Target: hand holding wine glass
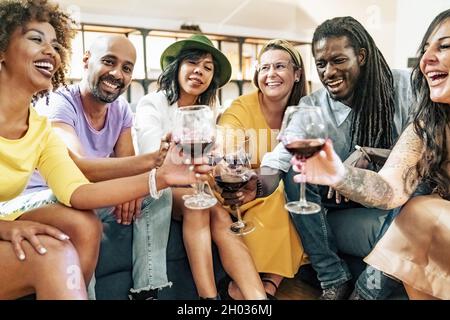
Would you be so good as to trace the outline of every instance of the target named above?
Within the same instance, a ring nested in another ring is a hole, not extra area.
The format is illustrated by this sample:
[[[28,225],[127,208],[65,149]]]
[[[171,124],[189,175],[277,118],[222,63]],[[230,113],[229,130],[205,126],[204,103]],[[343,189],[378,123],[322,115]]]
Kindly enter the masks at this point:
[[[345,168],[342,161],[333,149],[332,141],[328,139],[320,152],[309,159],[306,164],[306,182],[313,184],[330,186],[332,187],[342,181],[345,173]],[[295,156],[291,161],[294,171],[301,172],[302,161]],[[300,173],[299,175],[294,176],[294,181],[300,183],[302,178]]]
[[[222,145],[222,154],[221,161],[216,164],[213,171],[215,181],[217,185],[222,189],[224,193],[235,194],[247,184],[255,174],[251,167],[249,156],[246,146],[248,143],[248,137],[241,140],[232,138],[234,140],[231,144],[226,142]],[[242,218],[239,203],[230,204],[230,208],[235,211],[238,221],[234,222],[230,227],[230,231],[234,234],[239,235],[244,235],[253,231],[255,227],[252,222],[242,220]]]
[[[281,140],[286,149],[297,159],[297,167],[301,173],[295,182],[300,182],[300,197],[299,201],[289,202],[285,206],[288,211],[299,214],[310,214],[319,212],[322,208],[317,204],[306,201],[305,191],[306,185],[306,160],[314,155],[321,150],[324,145],[327,138],[327,129],[320,108],[315,106],[301,106],[285,129],[280,135]]]
[[[170,146],[167,152],[167,155],[162,164],[156,172],[157,180],[163,183],[163,187],[157,189],[159,190],[171,186],[183,186],[196,183],[199,181],[208,181],[212,167],[208,165],[206,157],[201,163],[197,163],[192,170],[189,170],[190,165],[185,164],[185,157],[180,154],[179,147],[170,142]]]
[[[258,176],[256,172],[255,172],[245,186],[244,186],[236,192],[229,192],[222,189],[221,194],[222,199],[223,197],[223,205],[227,205],[230,206],[238,204],[241,206],[247,203],[252,201],[256,198],[257,192],[257,186]]]
[[[209,106],[201,105],[182,107],[177,110],[174,123],[173,138],[186,160],[190,163],[197,163],[202,161],[213,147],[215,142],[215,138],[216,130],[214,113]],[[217,203],[217,199],[213,196],[204,192],[204,182],[199,182],[195,184],[195,191],[194,195],[187,195],[183,197],[185,206],[191,209],[206,209],[212,207]]]

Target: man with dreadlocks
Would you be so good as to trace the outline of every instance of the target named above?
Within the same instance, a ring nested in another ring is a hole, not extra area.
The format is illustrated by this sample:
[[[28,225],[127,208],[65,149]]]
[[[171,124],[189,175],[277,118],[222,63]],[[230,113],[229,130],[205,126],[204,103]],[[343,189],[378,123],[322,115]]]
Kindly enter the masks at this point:
[[[345,159],[353,152],[355,145],[390,149],[406,124],[411,96],[408,71],[390,70],[384,58],[371,37],[361,24],[352,17],[339,17],[324,22],[315,31],[312,44],[316,66],[323,88],[301,99],[300,104],[321,106],[334,147],[341,159]],[[308,200],[320,204],[323,210],[315,214],[291,214],[306,251],[323,289],[321,299],[331,300],[348,298],[352,289],[351,281],[352,276],[346,263],[338,256],[338,252],[361,257],[366,256],[387,228],[395,212],[363,207],[355,202],[340,203],[339,198],[332,200],[326,187],[308,184],[306,194]],[[281,143],[263,158],[257,183],[250,183],[236,195],[223,195],[229,198],[228,203],[239,201],[246,202],[255,197],[261,197],[271,193],[280,179],[284,178],[286,194],[289,201],[299,200],[299,185],[293,182],[293,173],[290,163],[292,156]],[[384,299],[390,294],[397,283],[371,267],[367,267],[357,280],[351,299]],[[301,106],[290,122],[289,126],[296,126],[296,117],[301,117]]]

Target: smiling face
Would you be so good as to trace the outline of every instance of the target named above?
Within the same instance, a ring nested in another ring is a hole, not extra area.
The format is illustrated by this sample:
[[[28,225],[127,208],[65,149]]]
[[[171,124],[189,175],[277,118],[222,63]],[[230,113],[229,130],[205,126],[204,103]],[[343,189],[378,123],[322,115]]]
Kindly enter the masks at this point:
[[[32,21],[22,28],[16,29],[12,35],[8,46],[5,52],[1,54],[2,66],[2,70],[9,81],[19,83],[21,88],[26,88],[33,94],[51,88],[51,81],[53,76],[60,66],[61,62],[60,54],[62,46],[57,42],[55,30],[49,23]]]
[[[258,74],[258,86],[265,97],[266,97],[276,100],[288,99],[290,95],[295,82],[300,79],[300,71],[294,69],[294,64],[288,52],[283,50],[275,49],[273,50],[269,50],[263,53],[260,58]]]
[[[450,19],[447,19],[434,30],[428,39],[423,49],[423,55],[420,62],[420,70],[424,75],[428,83],[430,91],[430,97],[433,102],[450,104],[450,79],[449,75],[450,71]]]
[[[210,85],[214,75],[214,67],[213,58],[211,54],[208,53],[197,59],[191,58],[187,58],[182,61],[179,67],[178,76],[178,81],[180,89],[180,99],[185,99],[190,97],[194,100],[206,91]]]
[[[356,85],[361,73],[361,67],[365,64],[366,58],[366,50],[361,48],[356,55],[355,49],[351,46],[350,42],[346,36],[336,37],[324,38],[314,43],[313,50],[318,74],[321,81],[333,99],[340,101],[350,106]]]
[[[133,45],[127,38],[120,36],[115,36],[111,37],[102,37],[96,40],[95,44],[90,48],[89,52],[85,55],[84,60],[86,72],[87,82],[90,91],[95,98],[103,103],[111,103],[117,99],[121,94],[126,91],[131,82],[133,70],[136,58],[136,51]]]

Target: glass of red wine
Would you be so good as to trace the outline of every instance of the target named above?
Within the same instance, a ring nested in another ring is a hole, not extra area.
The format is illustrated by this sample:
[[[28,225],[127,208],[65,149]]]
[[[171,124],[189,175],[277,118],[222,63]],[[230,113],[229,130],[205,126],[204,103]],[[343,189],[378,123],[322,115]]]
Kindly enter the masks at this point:
[[[191,164],[195,164],[202,158],[207,157],[214,145],[216,131],[214,111],[209,106],[203,105],[196,105],[178,108],[175,116],[174,127],[172,133],[173,139],[182,152],[185,159],[189,159]],[[194,185],[195,190],[193,195],[187,195],[183,196],[185,207],[192,209],[206,209],[212,207],[217,203],[217,199],[213,195],[207,194],[204,190],[205,182],[199,182]]]
[[[280,134],[280,139],[286,149],[300,161],[300,174],[301,178],[300,189],[300,200],[287,203],[285,207],[288,211],[298,214],[311,214],[320,212],[321,208],[318,204],[307,201],[305,196],[306,180],[306,160],[314,155],[321,150],[324,145],[327,138],[327,129],[320,107],[314,106],[307,106],[301,105],[284,130]]]
[[[213,171],[215,182],[224,192],[231,193],[236,193],[247,184],[254,173],[251,167],[249,152],[249,137],[232,137],[228,134],[226,134],[226,138],[222,141],[223,145],[221,147],[222,151],[220,159],[221,160],[216,163]],[[230,226],[230,232],[236,235],[245,235],[253,231],[255,228],[254,224],[250,221],[244,221],[242,218],[239,204],[236,204],[229,207],[236,212],[237,221]]]

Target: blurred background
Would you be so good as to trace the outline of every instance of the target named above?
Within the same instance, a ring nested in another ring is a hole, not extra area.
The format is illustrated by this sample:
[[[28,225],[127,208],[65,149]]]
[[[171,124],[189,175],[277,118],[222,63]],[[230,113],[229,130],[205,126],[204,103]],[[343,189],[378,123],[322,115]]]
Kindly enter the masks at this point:
[[[209,36],[216,47],[226,54],[233,66],[232,80],[220,92],[219,98],[223,107],[229,105],[234,98],[254,90],[251,81],[258,51],[268,39],[281,38],[291,41],[300,51],[304,60],[309,88],[312,92],[321,86],[315,68],[310,44],[314,30],[322,21],[333,17],[350,15],[362,23],[372,36],[392,68],[407,68],[413,65],[419,43],[429,23],[440,12],[450,7],[450,0],[251,0],[130,0],[122,1],[100,0],[55,0],[69,12],[78,24],[78,33],[74,43],[70,77],[73,83],[79,81],[82,75],[81,63],[83,53],[97,36],[103,33],[125,34],[137,47],[138,57],[134,73],[134,81],[125,95],[133,108],[144,94],[156,90],[156,81],[161,71],[159,64],[160,55],[168,45],[180,39],[188,37],[194,32],[201,32]]]

